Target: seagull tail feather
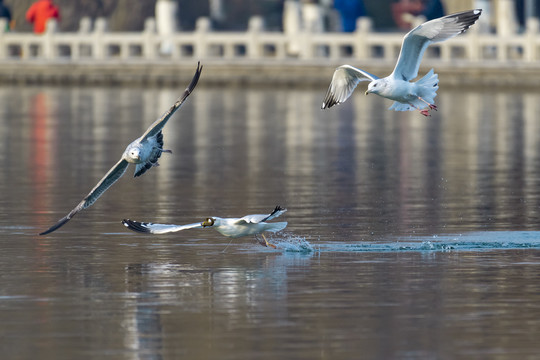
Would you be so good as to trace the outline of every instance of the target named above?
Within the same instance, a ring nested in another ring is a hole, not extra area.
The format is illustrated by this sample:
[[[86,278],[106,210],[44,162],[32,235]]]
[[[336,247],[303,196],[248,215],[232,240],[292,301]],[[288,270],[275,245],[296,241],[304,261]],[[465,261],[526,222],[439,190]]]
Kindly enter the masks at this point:
[[[429,106],[427,103],[432,104],[434,103],[434,100],[437,95],[438,85],[438,75],[431,69],[427,74],[415,83],[417,87],[417,95],[422,99],[416,99],[409,102],[411,103],[403,103],[396,100],[389,108],[389,110],[400,111],[408,111],[421,110]]]
[[[439,82],[438,75],[431,69],[426,75],[416,82],[418,89],[418,95],[426,101],[433,104],[435,98],[437,95],[437,91],[439,87],[438,84]],[[421,106],[422,109],[426,106]]]

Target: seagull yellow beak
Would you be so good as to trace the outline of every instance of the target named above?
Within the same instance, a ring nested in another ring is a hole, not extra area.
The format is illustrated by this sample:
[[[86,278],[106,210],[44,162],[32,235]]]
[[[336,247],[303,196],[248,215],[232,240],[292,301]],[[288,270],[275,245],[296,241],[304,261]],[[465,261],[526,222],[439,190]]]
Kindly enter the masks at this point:
[[[369,94],[369,90],[366,90],[365,95],[368,95]]]

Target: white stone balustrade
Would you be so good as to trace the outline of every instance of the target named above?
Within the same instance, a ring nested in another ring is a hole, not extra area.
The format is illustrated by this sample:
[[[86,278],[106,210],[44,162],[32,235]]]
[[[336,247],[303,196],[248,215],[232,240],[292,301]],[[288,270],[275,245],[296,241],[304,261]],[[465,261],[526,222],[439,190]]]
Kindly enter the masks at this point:
[[[99,61],[161,61],[221,59],[236,60],[275,60],[294,59],[310,61],[344,60],[348,58],[358,62],[369,61],[394,62],[398,54],[404,33],[373,32],[370,18],[359,18],[356,33],[312,33],[304,31],[287,33],[265,31],[263,20],[259,17],[252,17],[246,32],[220,32],[212,31],[209,18],[198,18],[195,30],[190,32],[183,31],[159,36],[154,19],[147,19],[143,32],[109,32],[106,19],[100,18],[93,22],[87,18],[81,19],[79,31],[70,33],[58,32],[55,20],[49,20],[45,34],[37,35],[32,33],[0,32],[0,61],[31,61],[42,60],[60,62]],[[473,27],[466,33],[428,49],[427,58],[435,58],[445,62],[464,61],[475,63],[486,62],[501,63],[510,61],[532,63],[540,60],[539,19],[529,18],[525,33],[519,34],[504,32],[499,34],[481,33]],[[170,51],[161,54],[160,47],[163,42],[171,45]],[[5,28],[5,19],[0,19],[0,30]]]

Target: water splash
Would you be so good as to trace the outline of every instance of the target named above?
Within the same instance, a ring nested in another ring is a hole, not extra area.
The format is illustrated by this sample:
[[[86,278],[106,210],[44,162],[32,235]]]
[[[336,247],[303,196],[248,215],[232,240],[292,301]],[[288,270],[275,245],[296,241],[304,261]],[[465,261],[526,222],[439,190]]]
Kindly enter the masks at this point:
[[[284,252],[288,252],[293,253],[293,252],[300,253],[312,253],[316,251],[313,245],[304,237],[285,233],[278,236],[272,238],[271,243],[276,245],[277,249]]]

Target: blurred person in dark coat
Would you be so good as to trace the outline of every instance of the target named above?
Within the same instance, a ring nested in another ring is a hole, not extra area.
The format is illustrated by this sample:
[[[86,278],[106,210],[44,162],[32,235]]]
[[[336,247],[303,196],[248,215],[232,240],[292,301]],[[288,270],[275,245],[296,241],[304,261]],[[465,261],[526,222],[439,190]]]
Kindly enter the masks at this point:
[[[4,4],[3,5],[3,0],[0,0],[0,18],[3,18],[7,20],[7,25],[5,31],[9,31],[11,22],[12,20],[10,9]],[[0,31],[2,30],[1,28]]]

